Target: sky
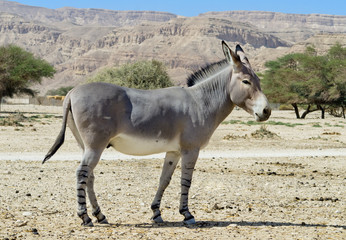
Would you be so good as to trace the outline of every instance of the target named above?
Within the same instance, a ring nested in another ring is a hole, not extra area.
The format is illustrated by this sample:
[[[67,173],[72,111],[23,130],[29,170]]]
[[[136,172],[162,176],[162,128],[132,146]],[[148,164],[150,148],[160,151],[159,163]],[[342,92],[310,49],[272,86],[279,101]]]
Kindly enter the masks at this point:
[[[223,11],[240,10],[263,11],[304,14],[310,14],[314,13],[319,14],[346,15],[346,0],[240,0],[236,1],[230,0],[175,0],[171,1],[167,0],[17,0],[15,1],[26,5],[37,6],[53,9],[64,7],[87,8],[95,8],[115,10],[150,10],[167,12],[188,17],[197,16],[198,14],[210,11]]]

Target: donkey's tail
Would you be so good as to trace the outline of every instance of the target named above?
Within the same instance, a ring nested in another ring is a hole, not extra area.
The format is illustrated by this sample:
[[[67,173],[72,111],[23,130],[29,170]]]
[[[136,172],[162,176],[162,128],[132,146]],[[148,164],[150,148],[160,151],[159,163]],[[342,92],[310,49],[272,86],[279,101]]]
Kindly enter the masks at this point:
[[[63,105],[63,115],[62,126],[60,132],[55,141],[55,142],[46,155],[42,163],[43,164],[52,157],[61,146],[63,144],[65,136],[65,132],[67,123],[67,118],[69,113],[71,109],[71,105],[70,94],[72,91],[72,89],[66,96]]]

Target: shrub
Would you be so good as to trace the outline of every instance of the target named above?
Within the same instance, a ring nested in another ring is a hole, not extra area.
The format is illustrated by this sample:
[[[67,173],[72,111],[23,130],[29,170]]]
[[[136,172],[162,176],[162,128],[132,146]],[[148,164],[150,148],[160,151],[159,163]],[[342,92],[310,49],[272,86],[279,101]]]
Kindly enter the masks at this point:
[[[122,66],[118,67],[108,68],[100,72],[95,76],[88,79],[88,82],[106,82],[126,87],[142,89],[151,89],[168,87],[173,86],[172,82],[171,82],[165,67],[163,63],[155,60],[149,61],[139,61],[132,64],[126,64]]]
[[[72,86],[68,86],[64,87],[61,87],[57,89],[52,89],[47,92],[46,95],[50,95],[53,96],[57,95],[62,96],[66,96],[69,91],[74,87]]]

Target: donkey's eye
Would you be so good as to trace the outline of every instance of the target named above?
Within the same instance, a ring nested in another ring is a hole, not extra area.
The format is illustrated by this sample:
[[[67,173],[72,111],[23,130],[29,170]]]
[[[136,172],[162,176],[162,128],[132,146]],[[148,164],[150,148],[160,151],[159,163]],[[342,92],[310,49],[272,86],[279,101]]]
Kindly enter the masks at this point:
[[[252,84],[247,80],[246,80],[241,81],[245,84],[250,85]]]

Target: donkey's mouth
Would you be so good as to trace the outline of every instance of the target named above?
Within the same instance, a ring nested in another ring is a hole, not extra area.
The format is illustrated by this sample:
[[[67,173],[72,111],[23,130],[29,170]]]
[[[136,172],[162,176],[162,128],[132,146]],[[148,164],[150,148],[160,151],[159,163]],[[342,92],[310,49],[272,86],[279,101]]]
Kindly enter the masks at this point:
[[[264,118],[259,115],[260,114],[255,113],[255,120],[258,122],[262,122],[267,120],[269,118]]]
[[[269,116],[270,118],[271,113],[271,109],[270,108],[266,108],[261,112],[263,113],[255,113],[255,120],[258,122],[260,122],[268,120]]]

